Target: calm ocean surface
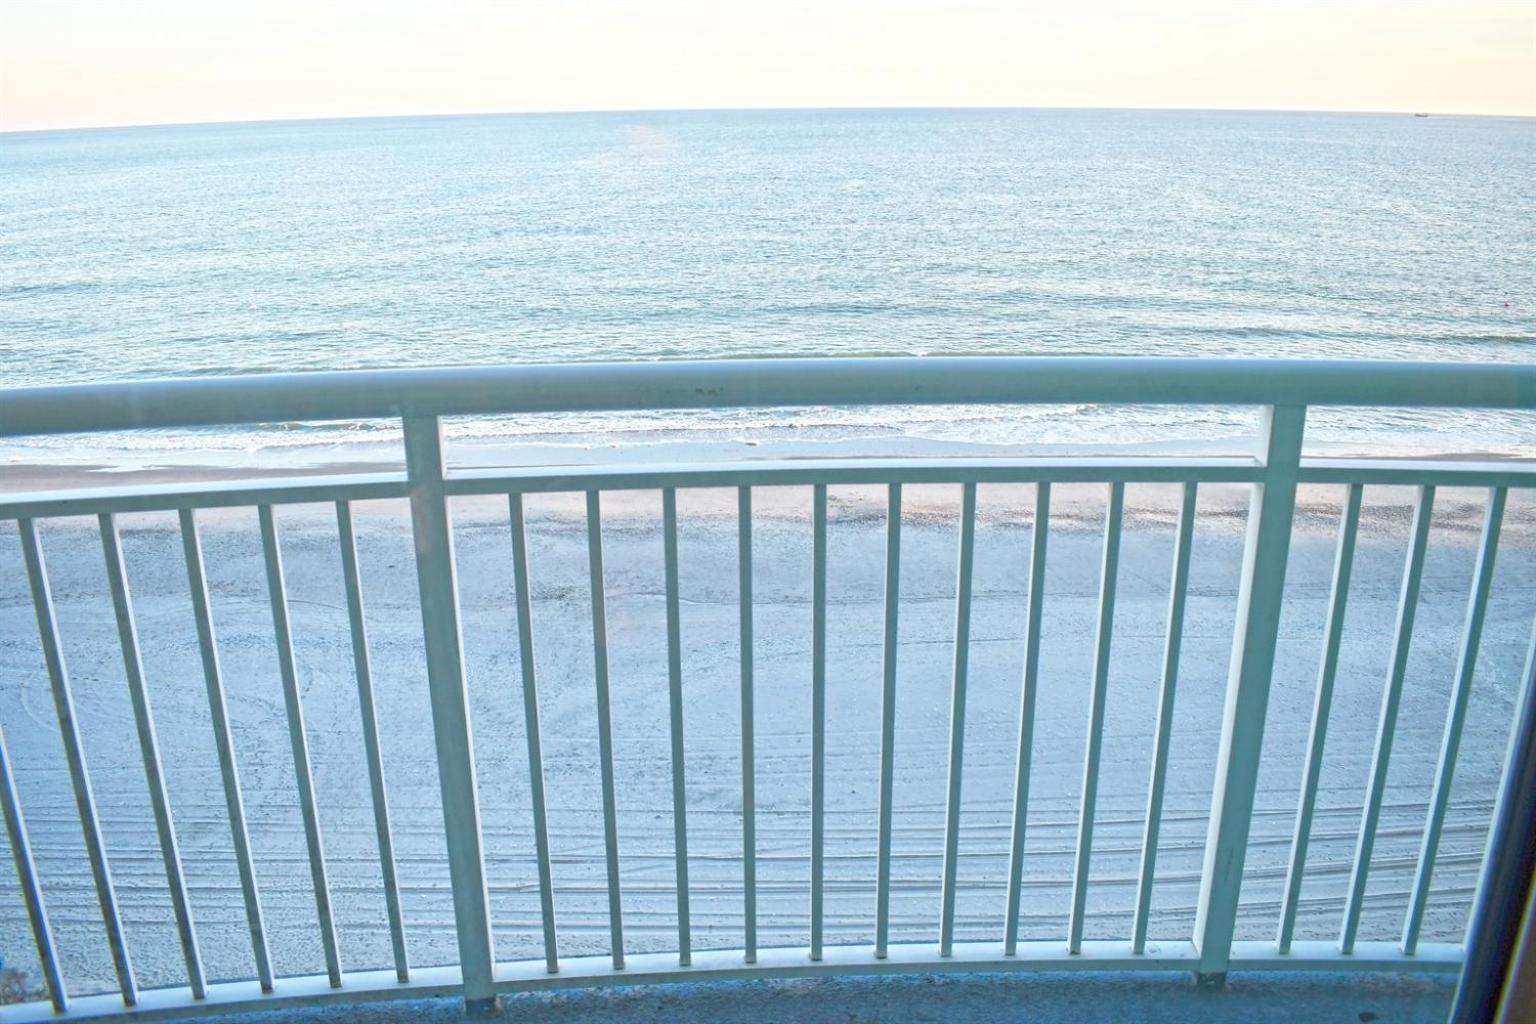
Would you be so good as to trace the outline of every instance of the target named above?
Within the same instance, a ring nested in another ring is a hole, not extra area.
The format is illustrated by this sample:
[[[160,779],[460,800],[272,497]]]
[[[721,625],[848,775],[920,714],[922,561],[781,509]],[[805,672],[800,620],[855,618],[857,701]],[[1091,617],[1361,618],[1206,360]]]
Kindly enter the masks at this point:
[[[153,376],[466,363],[877,352],[1183,355],[1536,361],[1536,120],[1264,113],[1061,111],[829,111],[485,116],[122,129],[0,135],[0,382],[7,386]],[[1007,445],[1216,439],[1245,432],[1253,419],[1242,411],[1074,410],[840,411],[551,419],[463,424],[460,435],[489,442],[805,441],[873,437]],[[1420,450],[1536,451],[1536,425],[1529,417],[1383,414],[1362,432],[1320,415],[1313,440]],[[167,453],[203,458],[336,443],[336,432],[296,426],[214,434],[21,442],[4,448],[7,459]],[[364,425],[347,436],[387,437]]]

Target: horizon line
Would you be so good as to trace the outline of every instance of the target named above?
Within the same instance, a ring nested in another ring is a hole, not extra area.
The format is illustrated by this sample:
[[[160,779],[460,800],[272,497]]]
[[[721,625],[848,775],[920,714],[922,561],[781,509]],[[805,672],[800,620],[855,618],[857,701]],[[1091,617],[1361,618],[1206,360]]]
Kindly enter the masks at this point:
[[[1520,120],[1536,120],[1536,113],[1524,114],[1399,109],[1393,110],[1370,110],[1326,108],[1163,106],[1131,106],[996,104],[902,104],[894,105],[836,105],[816,106],[784,105],[700,107],[629,107],[464,111],[382,114],[348,114],[218,120],[115,123],[37,128],[0,128],[0,136],[141,129],[296,124],[348,121],[556,116],[595,116],[625,114],[766,113],[849,113],[868,112],[1063,111],[1149,113],[1326,114],[1368,116],[1418,116]]]

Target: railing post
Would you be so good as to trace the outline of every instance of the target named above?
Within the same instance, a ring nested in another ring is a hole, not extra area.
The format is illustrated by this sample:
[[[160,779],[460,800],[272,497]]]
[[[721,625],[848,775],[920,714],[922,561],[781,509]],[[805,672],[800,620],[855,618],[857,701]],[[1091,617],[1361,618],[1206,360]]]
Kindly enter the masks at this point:
[[[1264,468],[1262,481],[1252,486],[1235,630],[1194,937],[1200,956],[1196,976],[1203,987],[1220,987],[1225,981],[1239,900],[1242,873],[1249,834],[1275,652],[1295,505],[1299,463],[1305,423],[1305,406],[1277,406],[1266,409],[1259,439]]]
[[[1507,991],[1508,973],[1517,967],[1522,911],[1527,902],[1536,855],[1536,749],[1536,632],[1532,636],[1523,671],[1502,775],[1465,940],[1465,960],[1448,1019],[1451,1024],[1472,1024],[1493,1020]],[[1497,1016],[1499,1021],[1523,1019],[1519,1007],[1508,1007],[1511,1012]]]
[[[403,421],[406,463],[432,717],[465,1005],[469,1016],[491,1016],[500,1010],[494,984],[492,939],[482,851],[475,763],[463,663],[451,522],[445,499],[440,422],[436,416],[406,416]]]

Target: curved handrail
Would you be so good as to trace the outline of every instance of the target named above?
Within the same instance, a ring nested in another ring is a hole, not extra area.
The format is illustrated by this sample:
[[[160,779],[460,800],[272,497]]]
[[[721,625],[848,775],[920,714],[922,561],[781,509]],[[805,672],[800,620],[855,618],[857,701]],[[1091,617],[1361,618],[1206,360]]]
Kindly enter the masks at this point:
[[[298,420],[343,420],[412,415],[455,415],[827,405],[995,404],[1143,404],[1397,406],[1536,409],[1536,365],[1430,362],[1030,356],[918,357],[908,356],[521,365],[273,374],[31,387],[0,391],[0,437]]]

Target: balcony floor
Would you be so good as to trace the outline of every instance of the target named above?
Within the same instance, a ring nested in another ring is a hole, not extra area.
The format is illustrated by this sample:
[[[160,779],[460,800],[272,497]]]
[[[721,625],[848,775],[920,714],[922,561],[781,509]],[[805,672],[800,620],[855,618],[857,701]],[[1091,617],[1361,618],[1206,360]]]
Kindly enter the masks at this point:
[[[1454,979],[1356,974],[1276,973],[1234,975],[1223,992],[1199,991],[1189,980],[1165,975],[1080,974],[946,975],[687,984],[516,995],[508,998],[502,1019],[547,1024],[653,1024],[659,1022],[714,1024],[780,1024],[784,1022],[847,1024],[903,1024],[907,1022],[964,1022],[968,1024],[1301,1024],[1439,1024],[1446,1019],[1454,989]],[[440,999],[237,1015],[206,1019],[223,1024],[260,1024],[278,1020],[300,1024],[455,1024],[465,1019],[459,1000]]]

